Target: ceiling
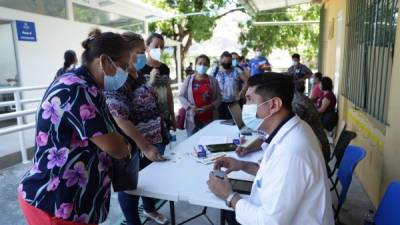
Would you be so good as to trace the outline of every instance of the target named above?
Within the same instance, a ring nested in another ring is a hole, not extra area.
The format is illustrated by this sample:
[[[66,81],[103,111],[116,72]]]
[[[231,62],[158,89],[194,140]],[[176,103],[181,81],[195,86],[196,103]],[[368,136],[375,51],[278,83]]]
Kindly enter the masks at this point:
[[[262,11],[275,9],[280,8],[285,8],[294,5],[313,2],[320,2],[320,0],[239,0],[240,2],[245,8],[249,13],[256,13]]]

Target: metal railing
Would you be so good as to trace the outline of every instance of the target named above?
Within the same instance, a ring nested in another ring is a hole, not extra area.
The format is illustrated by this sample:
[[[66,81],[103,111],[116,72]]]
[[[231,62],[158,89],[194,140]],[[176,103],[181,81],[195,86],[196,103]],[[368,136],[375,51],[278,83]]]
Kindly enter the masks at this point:
[[[0,107],[15,106],[15,112],[12,112],[0,114],[0,121],[3,121],[11,119],[17,119],[17,125],[14,125],[3,128],[0,129],[0,136],[12,133],[18,132],[19,145],[19,149],[21,153],[23,163],[29,162],[27,150],[23,133],[23,131],[34,128],[36,124],[35,122],[25,123],[23,118],[36,113],[37,107],[32,108],[28,109],[23,109],[24,104],[40,102],[42,98],[33,98],[21,99],[22,93],[31,91],[44,90],[48,87],[46,86],[33,86],[29,87],[25,87],[9,88],[0,89],[0,94],[13,94],[15,100],[9,101],[0,102]]]
[[[37,126],[35,122],[26,123],[23,118],[27,116],[35,114],[37,110],[37,106],[29,109],[24,109],[23,105],[31,103],[37,103],[41,101],[41,98],[31,98],[21,99],[22,93],[31,91],[44,90],[48,87],[46,86],[32,86],[28,87],[8,88],[0,89],[0,94],[13,94],[15,100],[11,101],[0,101],[0,107],[14,106],[16,111],[0,114],[0,122],[12,119],[17,119],[17,125],[13,125],[2,128],[0,128],[0,136],[18,132],[19,149],[21,153],[23,163],[29,162],[27,148],[24,137],[23,132],[25,130],[31,129]],[[177,95],[180,84],[174,84],[170,86],[172,86],[174,95]]]

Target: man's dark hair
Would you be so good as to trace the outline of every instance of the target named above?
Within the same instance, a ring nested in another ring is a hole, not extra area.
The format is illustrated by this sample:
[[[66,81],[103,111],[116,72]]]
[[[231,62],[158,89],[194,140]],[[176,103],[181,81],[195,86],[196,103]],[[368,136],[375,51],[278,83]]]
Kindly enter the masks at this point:
[[[224,51],[221,55],[220,57],[221,59],[225,57],[232,58],[232,54],[227,51]]]
[[[241,56],[236,52],[231,52],[231,55],[235,55],[239,57]]]
[[[157,33],[153,33],[147,38],[146,42],[146,46],[149,46],[155,37],[156,38],[161,39],[164,43],[164,38],[161,34]]]
[[[292,77],[280,73],[270,72],[265,72],[265,73],[252,76],[248,79],[248,83],[250,87],[256,87],[255,93],[261,96],[266,100],[268,100],[274,97],[279,97],[282,101],[283,107],[291,111],[293,106],[291,106],[293,98],[294,92],[294,86]]]
[[[300,55],[297,53],[296,53],[292,55],[292,59],[300,59]]]
[[[332,91],[333,89],[333,83],[331,78],[327,77],[323,77],[321,81],[321,89],[324,91]]]
[[[318,78],[319,81],[321,81],[323,76],[321,72],[316,72],[314,75],[315,78]]]

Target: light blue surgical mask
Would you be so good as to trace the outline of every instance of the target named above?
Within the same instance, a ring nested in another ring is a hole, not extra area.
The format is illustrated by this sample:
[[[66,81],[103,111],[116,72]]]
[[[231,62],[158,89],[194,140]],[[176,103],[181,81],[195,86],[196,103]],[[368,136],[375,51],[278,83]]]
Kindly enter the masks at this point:
[[[270,101],[271,100],[269,100],[259,104],[247,104],[243,105],[242,114],[242,119],[245,125],[249,128],[255,131],[257,131],[260,127],[264,120],[265,120],[272,116],[274,114],[271,114],[268,116],[264,118],[258,118],[257,115],[257,111],[258,107]]]
[[[128,77],[128,72],[125,71],[121,68],[115,65],[115,63],[109,58],[110,61],[116,69],[116,73],[114,75],[106,74],[105,72],[104,81],[104,90],[107,91],[113,91],[117,90],[123,86],[126,81]]]
[[[209,67],[202,65],[196,65],[196,72],[199,74],[206,74],[209,68]]]
[[[136,59],[136,61],[135,65],[134,65],[137,70],[141,70],[146,64],[147,62],[146,55],[144,54],[137,54]]]
[[[232,61],[232,66],[235,67],[238,65],[238,61],[235,59],[233,60]]]

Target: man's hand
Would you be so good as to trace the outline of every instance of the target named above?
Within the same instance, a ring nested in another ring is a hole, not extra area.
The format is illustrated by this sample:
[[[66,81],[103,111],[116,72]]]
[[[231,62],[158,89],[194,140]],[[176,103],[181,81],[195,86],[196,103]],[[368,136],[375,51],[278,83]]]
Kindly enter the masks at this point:
[[[225,174],[224,179],[221,179],[213,175],[212,172],[209,175],[209,179],[207,182],[208,185],[210,190],[217,196],[225,200],[233,191],[232,192],[232,187],[226,175]]]
[[[161,161],[165,160],[163,156],[159,153],[158,149],[153,145],[149,145],[146,149],[142,151],[146,158],[150,160],[151,161]]]
[[[241,146],[238,146],[235,151],[238,156],[242,157],[246,155],[251,152],[249,149]]]
[[[233,171],[238,171],[242,170],[243,166],[243,162],[235,159],[231,157],[225,157],[216,161],[214,165],[214,170],[219,170],[222,168],[226,168],[226,169],[225,173],[228,174]]]

